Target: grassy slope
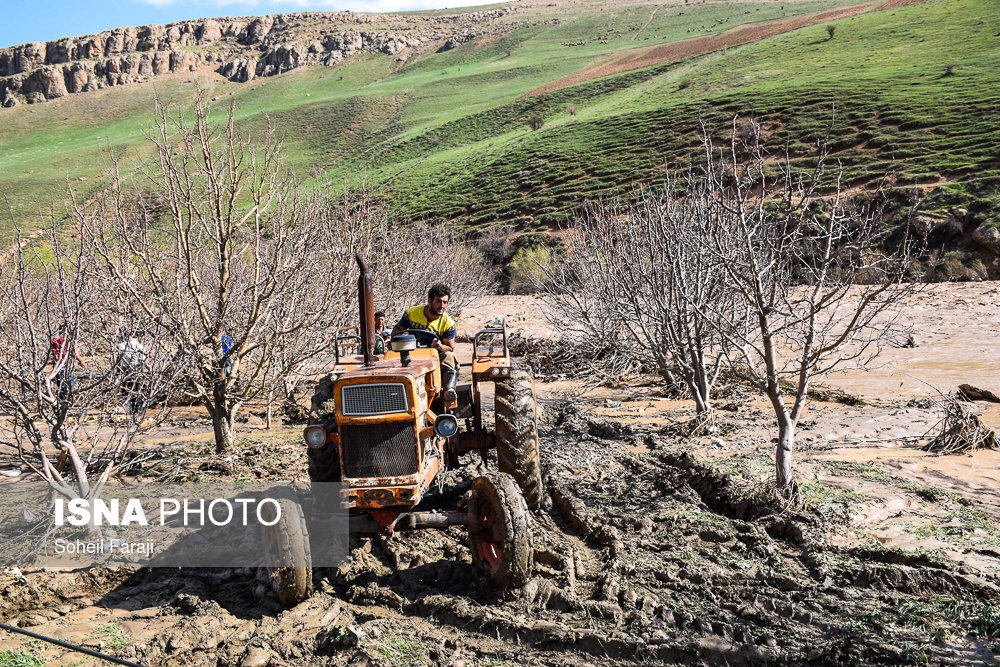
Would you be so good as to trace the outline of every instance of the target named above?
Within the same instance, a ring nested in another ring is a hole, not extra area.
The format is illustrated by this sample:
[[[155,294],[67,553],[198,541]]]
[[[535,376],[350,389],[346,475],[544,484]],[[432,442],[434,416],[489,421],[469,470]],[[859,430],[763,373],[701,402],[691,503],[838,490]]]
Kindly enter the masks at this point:
[[[750,110],[782,122],[793,147],[803,151],[829,120],[831,105],[837,103],[836,142],[850,177],[859,182],[890,169],[906,180],[947,178],[956,197],[974,199],[974,210],[988,216],[999,207],[995,147],[1000,144],[1000,38],[1000,19],[989,0],[938,0],[838,21],[834,38],[828,40],[824,26],[814,26],[738,48],[576,85],[538,97],[514,101],[520,95],[619,50],[717,32],[739,24],[833,7],[837,2],[711,4],[610,7],[584,5],[555,24],[549,16],[500,38],[477,40],[447,52],[429,55],[398,69],[390,56],[373,56],[335,68],[312,68],[240,85],[209,74],[197,76],[209,96],[237,102],[246,129],[260,127],[259,110],[267,110],[283,133],[290,163],[305,174],[319,166],[337,179],[375,181],[403,215],[441,217],[476,226],[504,220],[530,227],[555,222],[583,198],[656,176],[664,158],[681,156],[692,147],[699,116]],[[25,217],[67,179],[84,190],[97,182],[107,144],[143,156],[142,128],[149,125],[152,86],[128,86],[0,112],[0,192],[8,194],[18,218]],[[157,94],[169,101],[190,100],[195,75],[178,75],[156,83]],[[531,132],[524,121],[536,112],[546,120],[542,130]],[[955,64],[955,76],[943,77],[945,64]]]
[[[470,128],[495,125],[476,141],[452,147],[445,138],[435,149],[409,157],[406,143],[393,142],[392,160],[386,159],[386,168],[396,170],[389,188],[414,213],[468,219],[473,223],[565,212],[567,203],[639,179],[655,177],[664,157],[678,157],[692,146],[699,116],[753,110],[761,117],[781,120],[794,148],[808,153],[808,144],[822,133],[836,107],[835,140],[850,179],[861,181],[892,170],[903,181],[957,180],[948,187],[964,196],[979,196],[979,208],[997,210],[997,147],[1000,143],[1000,39],[1000,19],[983,0],[946,0],[838,21],[834,39],[828,40],[824,27],[816,26],[717,54],[583,84],[489,111],[475,118],[437,128],[439,134],[471,135]],[[547,118],[545,128],[533,133],[516,121],[536,112]],[[944,77],[945,64],[955,64],[956,76]],[[565,111],[570,102],[578,107],[575,118]],[[467,194],[465,201],[454,198],[454,192]]]

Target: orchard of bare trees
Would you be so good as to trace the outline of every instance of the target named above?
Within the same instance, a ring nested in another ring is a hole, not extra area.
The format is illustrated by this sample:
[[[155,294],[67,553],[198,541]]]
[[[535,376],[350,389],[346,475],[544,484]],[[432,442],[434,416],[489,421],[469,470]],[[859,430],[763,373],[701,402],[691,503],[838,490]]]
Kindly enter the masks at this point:
[[[364,192],[353,193],[322,182],[304,186],[284,164],[279,134],[270,123],[256,136],[239,130],[232,107],[220,122],[210,122],[209,107],[199,98],[193,109],[182,113],[157,103],[149,139],[154,158],[137,164],[110,154],[107,183],[86,200],[69,191],[64,209],[52,211],[43,230],[27,235],[13,218],[15,237],[0,264],[0,408],[6,417],[0,444],[64,497],[96,498],[111,475],[129,463],[135,441],[162,422],[179,400],[202,405],[212,421],[217,453],[233,448],[239,410],[266,400],[268,421],[273,400],[294,402],[300,383],[332,367],[338,330],[357,324],[354,254],[365,255],[376,276],[376,301],[392,314],[421,297],[430,281],[447,280],[455,287],[456,309],[480,295],[496,292],[496,277],[476,248],[440,226],[400,224]]]
[[[796,428],[805,407],[811,382],[840,368],[866,366],[894,336],[901,299],[921,284],[909,275],[920,250],[907,235],[889,250],[884,193],[850,196],[823,139],[806,163],[792,161],[787,151],[769,154],[756,124],[735,118],[727,141],[720,145],[704,130],[703,150],[686,169],[670,170],[661,189],[642,189],[629,199],[593,202],[569,225],[563,260],[553,263],[539,287],[559,328],[588,355],[622,370],[642,363],[654,367],[665,382],[684,386],[696,405],[695,431],[712,420],[712,390],[721,374],[748,384],[764,395],[773,409],[777,430],[775,454],[777,488],[795,494],[792,460]]]
[[[301,183],[283,162],[280,135],[270,123],[255,137],[239,129],[233,108],[214,124],[201,99],[184,114],[157,104],[149,139],[154,158],[134,164],[112,155],[106,186],[84,200],[70,192],[65,212],[52,212],[45,228],[29,236],[18,232],[0,265],[0,410],[10,416],[1,443],[61,495],[93,498],[127,459],[130,444],[158,424],[181,397],[203,406],[212,422],[217,453],[233,448],[238,415],[250,403],[266,402],[269,425],[273,402],[295,404],[300,383],[332,366],[338,332],[356,323],[353,256],[364,254],[375,275],[376,302],[389,313],[401,312],[433,281],[447,281],[454,289],[453,310],[497,288],[496,276],[478,249],[441,225],[399,223],[365,191],[351,193],[326,182]],[[919,250],[908,236],[888,250],[885,200],[879,193],[850,196],[822,140],[807,162],[767,152],[756,125],[736,119],[724,144],[704,132],[703,149],[686,168],[669,170],[661,187],[641,189],[630,198],[589,203],[568,228],[561,253],[551,254],[537,281],[549,313],[570,344],[613,376],[647,368],[694,399],[696,415],[689,432],[705,432],[713,422],[713,392],[722,377],[746,383],[765,395],[775,414],[777,487],[793,493],[792,452],[811,382],[841,367],[868,364],[893,334],[899,300],[920,284],[908,275]]]

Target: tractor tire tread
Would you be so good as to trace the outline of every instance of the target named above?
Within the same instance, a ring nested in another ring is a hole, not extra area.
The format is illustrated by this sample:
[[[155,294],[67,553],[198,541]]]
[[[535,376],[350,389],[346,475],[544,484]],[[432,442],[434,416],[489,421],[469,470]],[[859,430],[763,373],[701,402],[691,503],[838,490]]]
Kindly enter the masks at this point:
[[[339,448],[332,443],[328,443],[317,449],[310,448],[308,452],[308,470],[310,481],[315,482],[342,482]],[[329,429],[335,427],[334,383],[330,379],[329,375],[324,375],[317,385],[311,400],[312,411],[319,422]]]
[[[536,510],[542,505],[543,487],[540,467],[537,428],[537,409],[534,394],[534,382],[529,370],[514,366],[509,379],[497,382],[495,400],[496,445],[499,472],[510,474],[519,486],[529,509]]]
[[[277,532],[277,553],[271,554],[280,563],[304,563],[301,565],[268,568],[274,578],[275,592],[281,605],[292,606],[308,598],[312,591],[312,561],[309,541],[304,514],[300,504],[292,493],[278,495],[278,501],[281,506],[281,516],[276,525],[264,529]]]
[[[504,537],[501,552],[501,564],[497,572],[492,575],[493,583],[500,588],[519,588],[524,586],[532,575],[533,561],[533,553],[530,513],[517,483],[513,477],[505,473],[491,472],[474,480],[471,487],[478,497],[479,503],[490,503],[497,511],[497,519],[502,522]],[[473,562],[480,567],[477,552],[470,533],[470,549],[473,555]]]

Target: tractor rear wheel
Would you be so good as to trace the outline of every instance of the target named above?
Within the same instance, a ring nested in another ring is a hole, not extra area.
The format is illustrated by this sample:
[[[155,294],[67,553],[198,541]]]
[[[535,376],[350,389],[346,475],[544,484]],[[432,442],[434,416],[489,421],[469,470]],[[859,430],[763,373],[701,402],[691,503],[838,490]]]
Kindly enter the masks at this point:
[[[519,588],[526,584],[531,574],[533,552],[529,514],[525,501],[513,477],[503,473],[489,473],[475,479],[472,484],[472,505],[475,509],[479,530],[470,530],[469,534],[473,563],[491,577],[495,585],[502,588]]]
[[[308,448],[308,469],[310,480],[314,482],[338,482],[342,481],[339,453],[339,448],[333,443],[327,443],[319,448]],[[330,379],[329,375],[325,375],[317,385],[311,400],[312,411],[320,422],[328,429],[335,428],[334,382]]]
[[[534,510],[541,506],[543,489],[539,460],[537,425],[537,411],[535,399],[533,378],[529,370],[513,366],[509,379],[496,382],[495,411],[496,444],[499,471],[511,475],[520,488],[529,509]]]
[[[310,546],[305,519],[300,503],[293,493],[287,492],[275,498],[280,506],[280,516],[275,524],[268,526],[262,525],[262,541],[267,559],[272,565],[266,569],[269,582],[279,601],[286,606],[292,606],[306,599],[312,591],[312,566]],[[270,503],[261,505],[261,517],[264,522],[274,521],[274,512]]]

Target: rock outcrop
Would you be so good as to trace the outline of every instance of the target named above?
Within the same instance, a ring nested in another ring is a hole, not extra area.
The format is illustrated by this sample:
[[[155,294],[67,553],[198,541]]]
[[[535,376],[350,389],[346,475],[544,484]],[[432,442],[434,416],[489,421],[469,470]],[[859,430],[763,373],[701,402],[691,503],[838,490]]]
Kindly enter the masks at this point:
[[[978,245],[996,256],[1000,256],[1000,228],[990,223],[983,223],[976,228],[972,235],[972,240]]]
[[[514,10],[507,8],[441,16],[419,16],[336,13],[283,14],[257,17],[204,19],[170,24],[119,28],[94,35],[63,38],[48,42],[36,42],[0,49],[0,107],[11,107],[23,102],[36,102],[113,86],[141,82],[166,73],[194,71],[207,66],[231,80],[243,82],[259,76],[273,76],[308,64],[335,65],[358,53],[397,55],[439,42],[449,49],[483,35],[506,31],[515,26],[514,22],[496,22]],[[367,29],[376,24],[380,29]]]

